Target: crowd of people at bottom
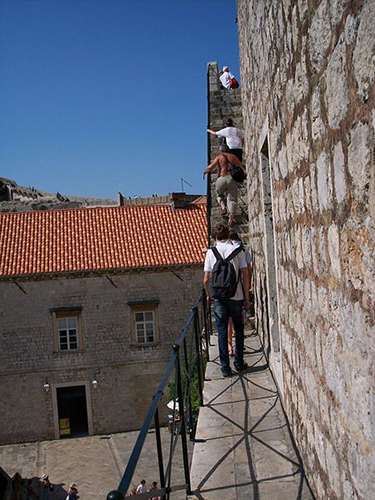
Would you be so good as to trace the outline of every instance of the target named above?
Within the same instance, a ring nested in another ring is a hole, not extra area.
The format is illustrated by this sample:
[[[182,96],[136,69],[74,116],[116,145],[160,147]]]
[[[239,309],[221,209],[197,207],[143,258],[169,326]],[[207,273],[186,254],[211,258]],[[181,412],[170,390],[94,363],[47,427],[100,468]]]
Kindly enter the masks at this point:
[[[135,496],[139,494],[149,492],[156,491],[159,489],[157,481],[152,482],[151,488],[147,489],[146,483],[147,484],[145,479],[142,479],[140,483],[137,488],[132,489],[129,496]],[[152,499],[150,500],[160,500],[160,496],[154,496],[150,498]]]
[[[35,481],[32,479],[23,479],[20,473],[16,472],[12,478],[12,500],[50,500],[50,494],[55,491],[55,486],[50,482],[48,474],[44,474],[38,481],[38,487],[35,487]],[[69,486],[66,498],[65,500],[78,500],[79,497],[77,484],[73,482]],[[27,483],[27,489],[24,487]]]
[[[33,479],[24,479],[18,471],[12,478],[12,495],[11,500],[51,500],[51,493],[55,491],[55,486],[50,482],[48,474],[45,474],[37,481],[37,478]],[[147,489],[146,480],[142,479],[138,487],[131,490],[128,496],[135,496],[142,493],[157,491],[159,488],[157,481],[153,481],[151,487]],[[65,500],[77,500],[79,499],[77,483],[73,482],[69,486]],[[151,500],[160,500],[160,496],[156,495],[151,497]],[[36,482],[38,482],[38,487],[36,486]],[[58,497],[61,498],[62,494]]]

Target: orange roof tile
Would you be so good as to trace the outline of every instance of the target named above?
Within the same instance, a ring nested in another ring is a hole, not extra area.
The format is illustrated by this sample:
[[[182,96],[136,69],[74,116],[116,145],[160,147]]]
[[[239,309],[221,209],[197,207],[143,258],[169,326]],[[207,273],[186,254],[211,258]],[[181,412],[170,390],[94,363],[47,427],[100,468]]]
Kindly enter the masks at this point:
[[[41,275],[53,273],[80,272],[87,271],[192,264],[203,263],[202,249],[207,245],[206,207],[197,203],[181,210],[173,210],[167,205],[89,208],[52,211],[44,211],[0,214],[0,278],[28,275]]]

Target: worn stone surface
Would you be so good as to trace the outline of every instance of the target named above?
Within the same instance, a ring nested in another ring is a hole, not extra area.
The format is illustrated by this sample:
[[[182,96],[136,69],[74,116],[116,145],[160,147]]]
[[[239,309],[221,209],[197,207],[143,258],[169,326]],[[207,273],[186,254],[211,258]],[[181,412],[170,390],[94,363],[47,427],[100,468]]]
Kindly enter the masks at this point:
[[[334,182],[336,198],[338,203],[343,202],[346,198],[346,186],[345,169],[344,171],[345,163],[345,159],[341,142],[339,142],[335,145],[334,152],[333,162],[334,168]]]
[[[350,141],[348,149],[348,166],[352,181],[353,189],[353,196],[358,200],[366,199],[370,186],[370,181],[373,163],[371,144],[373,147],[373,137],[370,131],[369,125],[362,123],[358,123],[352,130],[350,136]]]
[[[327,69],[326,76],[326,92],[325,94],[326,104],[328,111],[328,120],[329,126],[333,129],[338,128],[340,121],[346,117],[348,104],[349,104],[349,91],[347,82],[348,78],[346,66],[346,46],[343,40],[340,40],[331,56]]]
[[[359,97],[366,102],[369,99],[373,85],[375,73],[375,60],[374,56],[375,48],[375,32],[373,24],[373,20],[375,16],[375,3],[371,0],[364,1],[363,9],[360,16],[358,16],[359,24],[357,38],[353,54],[354,73],[357,84]]]
[[[375,270],[374,258],[375,172],[374,165],[375,101],[374,78],[375,49],[373,24],[375,4],[372,0],[349,2],[342,0],[271,2],[238,0],[238,13],[243,113],[248,169],[253,182],[248,187],[249,245],[254,257],[254,291],[256,303],[256,325],[260,336],[270,351],[270,361],[309,478],[317,499],[368,499],[375,490],[375,445],[374,424],[375,294],[374,290]],[[264,203],[265,180],[262,169],[265,160],[270,165],[272,204]],[[276,274],[278,314],[270,314],[270,275]],[[281,356],[274,350],[274,321],[279,323]],[[273,233],[263,229],[269,213],[273,219]],[[270,250],[274,247],[276,273],[270,266]]]
[[[248,331],[245,343],[245,358],[249,365],[249,369],[240,375],[234,375],[228,379],[222,379],[218,357],[217,339],[216,334],[212,339],[204,389],[204,406],[200,411],[191,471],[193,498],[203,498],[207,500],[221,498],[228,500],[269,499],[302,499],[309,500],[313,498],[289,435],[286,421],[281,406],[276,386],[270,372],[258,338]],[[302,486],[299,492],[300,481]]]

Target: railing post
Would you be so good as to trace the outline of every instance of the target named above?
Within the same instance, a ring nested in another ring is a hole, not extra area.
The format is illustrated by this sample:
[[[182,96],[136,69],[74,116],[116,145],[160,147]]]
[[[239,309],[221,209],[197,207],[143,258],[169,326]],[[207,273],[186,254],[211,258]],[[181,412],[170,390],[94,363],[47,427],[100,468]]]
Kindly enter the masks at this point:
[[[192,440],[193,423],[192,416],[191,390],[191,379],[189,367],[189,363],[187,351],[187,345],[186,338],[185,336],[183,344],[184,348],[185,366],[186,373],[187,387],[188,402],[189,422],[189,430],[190,440]]]
[[[174,344],[173,348],[177,355],[176,358],[177,385],[178,398],[179,404],[179,410],[181,426],[181,434],[183,457],[185,477],[185,481],[187,485],[187,494],[191,496],[191,488],[190,475],[188,453],[187,447],[186,432],[185,417],[182,385],[180,355],[179,356],[180,344]]]
[[[158,459],[159,471],[160,483],[160,487],[163,488],[165,487],[165,481],[163,461],[162,447],[161,440],[160,429],[159,416],[159,412],[158,407],[155,412],[154,418],[155,426],[155,430],[157,449]],[[162,500],[166,499],[166,495],[162,495]]]
[[[200,403],[203,407],[203,397],[202,376],[203,372],[202,363],[202,357],[200,345],[199,323],[198,312],[198,307],[196,306],[192,309],[194,309],[194,329],[195,333],[196,353],[197,357],[198,377],[198,383],[200,395]]]
[[[202,292],[202,304],[204,321],[205,335],[206,349],[207,361],[210,361],[209,353],[209,349],[210,343],[208,329],[208,317],[207,296],[206,291],[203,287]]]
[[[209,305],[208,308],[208,316],[209,324],[210,336],[211,336],[213,331],[212,324],[212,320],[211,305]]]

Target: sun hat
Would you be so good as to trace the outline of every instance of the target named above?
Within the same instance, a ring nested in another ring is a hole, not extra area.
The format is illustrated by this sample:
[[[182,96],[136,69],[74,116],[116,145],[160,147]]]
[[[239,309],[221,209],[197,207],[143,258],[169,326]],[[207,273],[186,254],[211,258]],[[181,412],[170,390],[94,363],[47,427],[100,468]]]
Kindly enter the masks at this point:
[[[41,480],[48,480],[49,479],[49,475],[48,474],[44,474],[41,478]]]

